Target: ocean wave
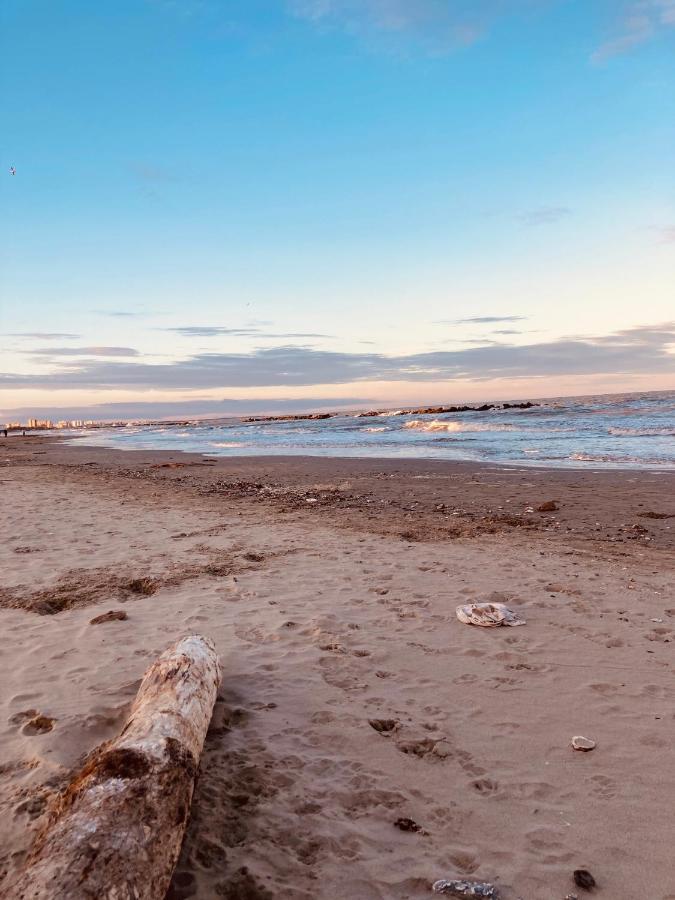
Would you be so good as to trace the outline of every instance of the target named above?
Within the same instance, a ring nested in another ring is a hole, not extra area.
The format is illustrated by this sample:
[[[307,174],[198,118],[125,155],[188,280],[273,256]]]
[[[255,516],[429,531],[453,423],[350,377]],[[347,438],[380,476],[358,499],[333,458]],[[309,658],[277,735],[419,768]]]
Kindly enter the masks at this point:
[[[503,423],[469,423],[454,421],[434,420],[430,421],[424,420],[413,420],[405,423],[403,427],[407,429],[418,430],[426,432],[436,432],[440,431],[455,432],[501,431],[513,431],[522,430],[519,426]]]
[[[368,433],[378,433],[385,432],[390,430],[386,425],[381,427],[370,427],[362,429],[361,430]]]
[[[609,427],[608,432],[614,436],[635,437],[668,436],[675,436],[675,431],[672,427],[656,428],[642,428],[620,427]]]
[[[209,446],[213,447],[224,448],[242,448],[250,446],[250,444],[243,442],[209,442]]]

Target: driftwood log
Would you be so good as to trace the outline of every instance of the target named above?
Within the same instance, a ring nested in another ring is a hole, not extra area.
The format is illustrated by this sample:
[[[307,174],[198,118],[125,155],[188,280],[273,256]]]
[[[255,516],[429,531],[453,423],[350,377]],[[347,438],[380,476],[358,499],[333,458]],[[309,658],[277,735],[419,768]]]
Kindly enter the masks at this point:
[[[21,875],[9,895],[14,900],[162,900],[165,896],[179,853],[188,817],[196,772],[222,672],[213,644],[200,636],[190,636],[169,647],[146,672],[127,721],[119,736],[93,750],[57,801],[28,858]]]

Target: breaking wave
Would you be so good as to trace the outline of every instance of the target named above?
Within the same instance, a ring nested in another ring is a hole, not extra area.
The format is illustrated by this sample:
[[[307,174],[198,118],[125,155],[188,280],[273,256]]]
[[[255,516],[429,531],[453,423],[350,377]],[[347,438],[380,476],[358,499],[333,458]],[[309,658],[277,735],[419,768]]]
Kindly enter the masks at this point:
[[[404,424],[403,428],[418,430],[426,432],[437,432],[441,431],[452,432],[504,431],[517,431],[522,430],[519,426],[502,423],[473,423],[453,421],[435,420],[430,421],[424,420],[412,420]]]

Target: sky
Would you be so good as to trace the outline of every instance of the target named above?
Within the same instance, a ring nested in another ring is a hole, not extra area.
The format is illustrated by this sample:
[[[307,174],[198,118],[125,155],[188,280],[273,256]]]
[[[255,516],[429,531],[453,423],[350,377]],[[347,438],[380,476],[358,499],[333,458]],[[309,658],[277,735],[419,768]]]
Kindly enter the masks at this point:
[[[119,0],[92,4],[89,0],[5,0],[0,8],[0,421],[37,416],[92,418],[157,417],[527,398],[675,388],[675,0]]]

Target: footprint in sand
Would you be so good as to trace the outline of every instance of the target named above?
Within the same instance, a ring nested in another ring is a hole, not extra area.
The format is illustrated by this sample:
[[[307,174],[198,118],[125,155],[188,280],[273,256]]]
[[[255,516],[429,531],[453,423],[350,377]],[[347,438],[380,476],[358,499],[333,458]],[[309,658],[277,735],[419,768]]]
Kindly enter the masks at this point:
[[[518,798],[531,800],[544,801],[551,800],[556,793],[555,786],[545,782],[522,782],[509,785],[509,793]]]
[[[252,627],[248,628],[235,628],[235,635],[242,640],[249,643],[260,644],[275,642],[280,639],[279,634],[273,634],[265,633],[261,627]]]
[[[523,684],[521,680],[513,678],[500,676],[497,676],[487,679],[487,684],[494,689],[498,689],[504,691],[519,690],[518,686]]]
[[[480,778],[474,780],[472,783],[473,788],[483,797],[491,797],[498,793],[499,789],[498,782],[488,778]]]
[[[9,719],[9,723],[15,725],[23,725],[22,729],[22,733],[30,736],[47,733],[53,730],[56,719],[42,714],[37,709],[28,709],[15,714]]]
[[[672,638],[672,630],[668,628],[658,627],[652,629],[650,633],[645,634],[646,639],[650,641],[663,642],[671,642]]]
[[[618,693],[619,689],[617,686],[609,683],[592,683],[588,685],[589,689],[603,696],[614,696]]]
[[[31,736],[52,732],[56,719],[42,715],[37,715],[29,720],[22,728],[22,733]]]
[[[399,751],[405,754],[421,758],[433,754],[439,741],[429,738],[419,740],[415,740],[401,741],[395,745]]]
[[[470,684],[474,683],[478,680],[478,676],[473,674],[464,674],[453,679],[453,684],[461,685],[466,684]]]
[[[605,643],[605,647],[609,649],[618,648],[623,647],[625,642],[619,638],[609,638]]]
[[[480,862],[477,852],[462,848],[455,849],[457,850],[450,849],[448,853],[448,857],[454,868],[464,875],[471,875],[479,868]]]
[[[617,793],[617,786],[614,780],[606,776],[598,774],[591,776],[589,780],[593,786],[592,793],[596,796],[602,799],[613,799]]]
[[[538,858],[544,863],[548,865],[561,864],[570,862],[574,857],[573,853],[564,849],[564,841],[562,836],[550,829],[545,828],[541,828],[530,831],[526,834],[526,838],[537,853]]]
[[[14,815],[20,815],[27,814],[31,820],[38,818],[45,811],[49,797],[49,793],[41,793],[25,799],[14,808]]]

